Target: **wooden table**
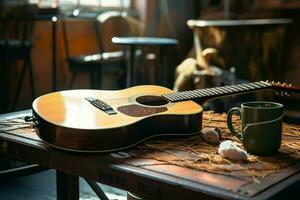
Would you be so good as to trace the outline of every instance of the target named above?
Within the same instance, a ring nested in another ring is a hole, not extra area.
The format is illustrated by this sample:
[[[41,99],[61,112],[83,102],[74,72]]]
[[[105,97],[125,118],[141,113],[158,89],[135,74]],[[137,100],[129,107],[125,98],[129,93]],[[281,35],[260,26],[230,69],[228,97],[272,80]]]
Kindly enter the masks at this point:
[[[136,79],[135,74],[134,72],[137,70],[135,66],[135,54],[136,46],[155,46],[159,47],[160,55],[159,54],[160,64],[156,76],[158,80],[156,84],[167,86],[169,86],[168,79],[169,81],[169,76],[168,67],[166,63],[165,62],[165,47],[169,46],[173,46],[177,44],[177,40],[173,39],[166,38],[152,37],[112,37],[112,42],[116,44],[125,45],[130,47],[130,63],[127,68],[127,84],[126,82],[127,87],[133,86]]]
[[[252,81],[257,80],[281,80],[283,76],[282,73],[285,71],[281,65],[281,55],[284,39],[284,34],[288,25],[292,23],[292,19],[236,19],[228,20],[188,20],[187,23],[188,27],[193,30],[193,35],[196,58],[198,61],[202,61],[203,57],[201,52],[207,48],[214,48],[218,49],[218,56],[222,58],[226,64],[222,67],[228,69],[231,67],[235,67],[236,71],[235,72],[236,78],[248,80]],[[272,45],[268,46],[268,42],[272,42]]]
[[[6,156],[31,163],[35,163],[45,167],[57,170],[57,199],[78,199],[79,194],[78,189],[78,176],[83,177],[90,180],[99,182],[136,193],[156,200],[165,199],[251,199],[290,198],[297,194],[297,188],[299,188],[300,172],[300,163],[296,163],[290,167],[286,168],[261,179],[261,183],[251,182],[250,183],[233,177],[186,168],[173,165],[146,165],[155,161],[132,157],[120,159],[108,153],[99,154],[76,153],[59,150],[53,148],[41,141],[30,126],[19,123],[12,125],[8,134],[8,130],[4,131],[3,120],[16,120],[31,114],[31,110],[0,115],[0,154]]]

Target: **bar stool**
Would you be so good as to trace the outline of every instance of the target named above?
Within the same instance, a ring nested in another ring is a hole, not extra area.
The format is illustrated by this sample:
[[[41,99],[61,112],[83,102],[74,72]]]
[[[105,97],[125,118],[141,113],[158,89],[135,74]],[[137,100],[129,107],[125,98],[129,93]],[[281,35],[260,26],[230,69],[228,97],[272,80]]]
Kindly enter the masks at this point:
[[[1,34],[0,47],[1,70],[0,74],[2,74],[1,81],[2,90],[1,99],[1,105],[0,112],[7,110],[8,104],[10,84],[10,80],[9,79],[11,66],[8,65],[13,61],[23,60],[23,64],[20,76],[17,81],[17,87],[14,98],[12,106],[13,111],[16,108],[20,95],[25,76],[27,70],[29,73],[30,89],[32,97],[32,101],[35,97],[34,77],[31,63],[31,59],[30,54],[33,47],[33,34],[34,22],[37,15],[38,9],[36,5],[30,4],[18,4],[16,5],[2,6],[1,29],[3,30]]]

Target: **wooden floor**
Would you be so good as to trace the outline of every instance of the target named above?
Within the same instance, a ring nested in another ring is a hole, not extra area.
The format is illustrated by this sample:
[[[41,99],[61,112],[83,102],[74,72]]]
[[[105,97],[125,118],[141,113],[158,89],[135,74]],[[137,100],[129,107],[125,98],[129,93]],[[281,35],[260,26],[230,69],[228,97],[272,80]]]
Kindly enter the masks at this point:
[[[56,175],[54,170],[48,170],[43,172],[28,176],[13,179],[5,180],[0,179],[0,199],[11,200],[42,200],[40,199],[47,200],[56,200],[56,185],[55,180]],[[98,198],[94,192],[91,189],[84,179],[80,179],[80,200],[98,200]],[[108,197],[111,199],[126,200],[126,192],[122,190],[115,189],[110,187],[101,185]]]

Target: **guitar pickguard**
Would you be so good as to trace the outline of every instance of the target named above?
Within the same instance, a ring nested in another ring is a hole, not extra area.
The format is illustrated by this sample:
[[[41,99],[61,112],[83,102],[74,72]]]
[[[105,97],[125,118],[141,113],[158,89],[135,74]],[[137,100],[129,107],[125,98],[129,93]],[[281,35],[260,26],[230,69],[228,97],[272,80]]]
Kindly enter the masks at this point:
[[[151,115],[167,111],[168,110],[167,107],[148,107],[135,104],[130,104],[132,105],[128,105],[122,106],[117,108],[118,111],[126,115],[134,117],[142,117]]]

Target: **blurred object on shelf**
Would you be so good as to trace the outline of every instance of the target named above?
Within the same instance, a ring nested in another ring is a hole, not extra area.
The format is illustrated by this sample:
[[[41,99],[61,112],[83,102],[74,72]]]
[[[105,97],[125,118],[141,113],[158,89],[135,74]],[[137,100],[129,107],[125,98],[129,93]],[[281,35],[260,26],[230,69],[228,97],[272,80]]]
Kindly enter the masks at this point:
[[[175,76],[174,91],[179,91],[190,90],[200,88],[206,88],[206,84],[204,80],[200,76],[214,77],[212,79],[217,79],[221,77],[222,72],[221,68],[224,68],[224,61],[218,54],[218,50],[214,48],[206,48],[201,52],[200,56],[196,59],[192,58],[188,58],[178,65],[175,72]],[[199,87],[199,84],[202,84],[202,87]],[[219,84],[215,85],[219,87]]]
[[[290,19],[253,19],[249,20],[188,20],[187,25],[193,30],[195,51],[197,60],[199,60],[202,50],[208,48],[213,48],[218,49],[218,54],[224,61],[224,69],[230,69],[233,65],[236,69],[236,74],[238,78],[253,81],[264,80],[266,79],[280,81],[282,78],[285,71],[281,64],[282,55],[283,39],[285,34],[286,26],[292,22]]]

